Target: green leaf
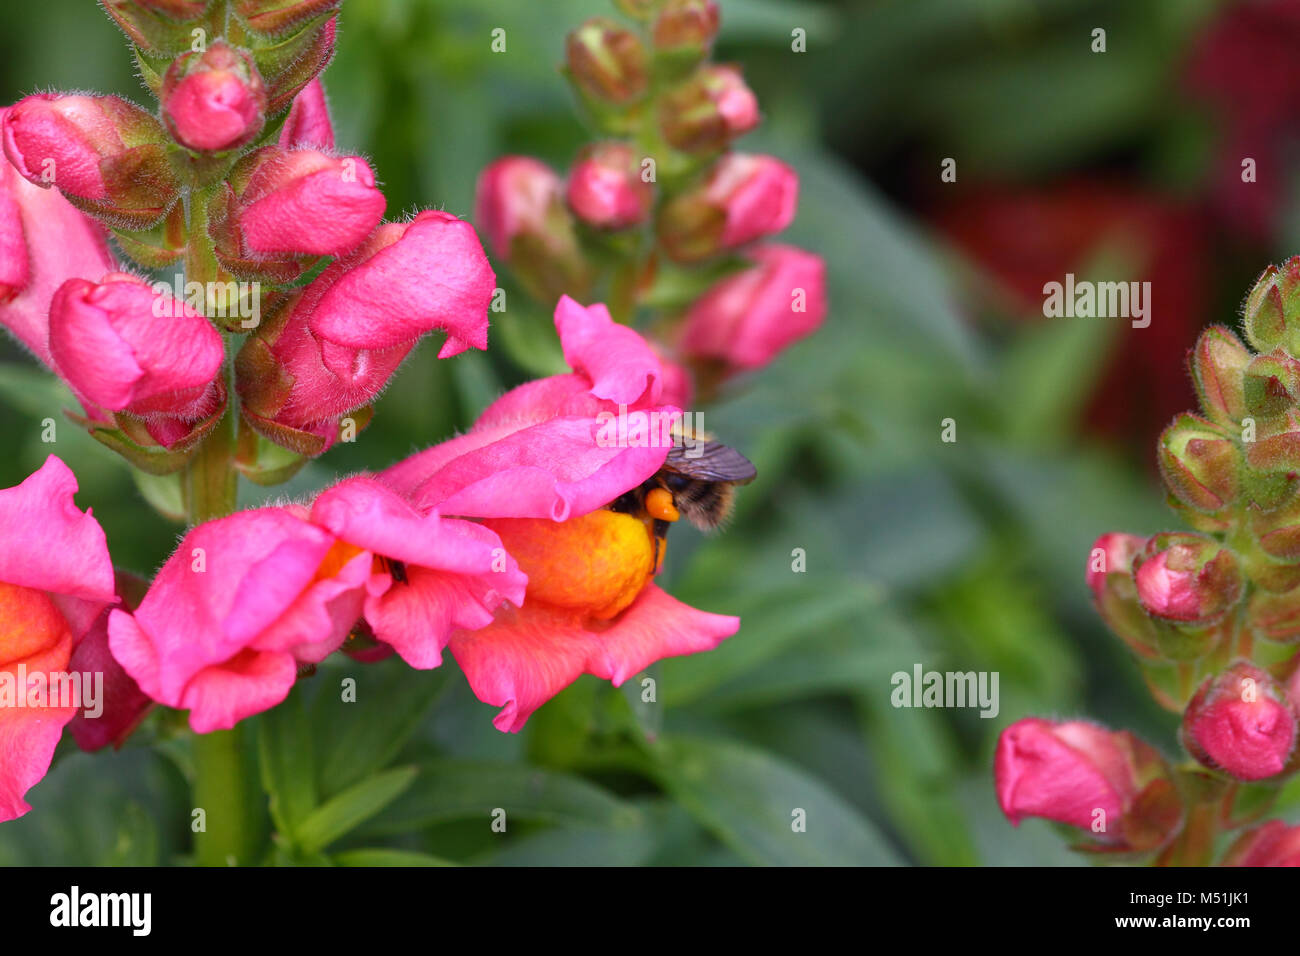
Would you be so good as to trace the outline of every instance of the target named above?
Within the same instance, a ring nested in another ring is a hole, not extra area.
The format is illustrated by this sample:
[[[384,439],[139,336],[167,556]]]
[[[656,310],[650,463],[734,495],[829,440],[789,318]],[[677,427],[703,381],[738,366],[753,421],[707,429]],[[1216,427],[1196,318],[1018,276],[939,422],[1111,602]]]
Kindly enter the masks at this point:
[[[670,737],[662,739],[652,750],[656,760],[652,771],[673,797],[704,826],[748,862],[761,865],[896,865],[902,861],[882,835],[846,802],[813,777],[764,751],[720,739]],[[799,809],[806,815],[806,832],[794,831]]]
[[[347,867],[438,867],[459,865],[452,861],[419,852],[385,848],[364,848],[342,851],[333,855],[332,859],[335,865]]]
[[[138,469],[131,469],[131,474],[137,488],[145,501],[163,516],[171,520],[180,522],[185,520],[186,509],[183,501],[180,474],[154,475]]]
[[[269,804],[270,813],[278,831],[292,842],[295,838],[298,826],[310,815],[317,805],[311,728],[306,719],[301,690],[296,688],[283,703],[260,716],[258,739],[262,784],[270,799]]]
[[[415,780],[418,772],[417,767],[399,767],[375,775],[351,787],[328,801],[305,818],[297,829],[297,845],[307,853],[321,850],[378,813],[404,793]]]
[[[312,726],[317,736],[319,757],[318,782],[323,796],[332,796],[382,768],[395,758],[447,683],[448,675],[441,670],[433,672],[412,670],[396,659],[381,664],[355,668],[351,675],[357,682],[355,703],[342,700],[337,681],[332,683],[327,674],[337,674],[336,668],[318,675],[321,681],[312,708]]]
[[[364,828],[367,834],[401,833],[448,821],[480,819],[487,828],[496,809],[504,809],[507,822],[522,820],[559,825],[613,828],[639,825],[641,811],[597,786],[575,776],[518,765],[463,761],[436,761],[422,765],[418,779],[405,797],[395,803],[382,817]]]

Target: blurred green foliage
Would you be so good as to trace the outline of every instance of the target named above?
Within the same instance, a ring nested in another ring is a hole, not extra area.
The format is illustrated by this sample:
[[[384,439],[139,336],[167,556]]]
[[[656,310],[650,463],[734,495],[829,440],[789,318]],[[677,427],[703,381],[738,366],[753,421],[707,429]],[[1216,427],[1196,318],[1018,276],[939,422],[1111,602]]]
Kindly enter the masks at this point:
[[[1097,533],[1116,528],[1148,533],[1170,524],[1143,463],[1080,438],[1069,414],[1096,383],[1108,328],[1101,323],[1044,326],[995,344],[974,333],[955,302],[954,270],[921,230],[860,172],[885,167],[902,141],[927,143],[976,167],[1016,177],[1054,169],[1115,147],[1144,123],[1175,123],[1161,112],[1169,66],[1211,3],[1059,0],[896,0],[878,3],[724,0],[720,58],[743,63],[767,121],[743,146],[784,157],[802,174],[801,211],[786,238],[827,258],[832,310],[824,329],[707,410],[708,428],[755,460],[760,478],[741,492],[734,521],[716,537],[675,528],[663,584],[684,601],[745,621],[718,651],[657,664],[658,706],[586,677],[540,711],[518,737],[499,734],[450,661],[435,673],[332,659],[283,706],[252,721],[282,862],[307,863],[1072,864],[1061,840],[1035,820],[1012,832],[993,799],[990,758],[998,730],[1024,714],[1085,715],[1139,731],[1173,752],[1175,719],[1155,711],[1125,653],[1094,618],[1083,581],[1084,556]],[[585,138],[558,67],[566,30],[609,7],[606,0],[345,0],[336,60],[325,75],[340,146],[370,155],[395,213],[431,205],[469,216],[477,171],[502,153],[531,153],[563,168]],[[151,724],[119,755],[66,754],[32,794],[30,816],[0,828],[0,862],[174,862],[188,845],[187,742],[164,722]],[[428,343],[407,363],[355,445],[340,445],[273,495],[305,493],[351,471],[382,466],[465,427],[500,390],[548,370],[555,346],[530,339],[545,321],[517,294],[488,351],[439,363]],[[71,398],[9,344],[0,367],[0,417],[9,452],[0,463],[0,485],[16,484],[53,450],[75,470],[119,564],[147,573],[167,556],[180,530],[152,514],[123,464],[61,417]],[[87,0],[49,0],[0,7],[0,82],[6,102],[37,89],[95,88],[141,98],[118,32]],[[985,721],[973,711],[894,709],[890,676],[919,662],[927,669],[999,671],[1001,713]],[[1079,39],[1095,21],[1109,27],[1114,53],[1101,73]],[[358,679],[358,704],[338,703],[339,677]],[[808,30],[808,53],[789,52],[793,26]],[[504,838],[487,826],[496,807],[510,814]],[[56,444],[42,444],[40,421],[59,420]],[[506,28],[507,53],[490,52],[489,32]],[[958,441],[940,442],[941,420],[957,419]],[[792,809],[807,811],[807,833],[792,833]],[[795,548],[806,553],[807,572],[791,571]]]

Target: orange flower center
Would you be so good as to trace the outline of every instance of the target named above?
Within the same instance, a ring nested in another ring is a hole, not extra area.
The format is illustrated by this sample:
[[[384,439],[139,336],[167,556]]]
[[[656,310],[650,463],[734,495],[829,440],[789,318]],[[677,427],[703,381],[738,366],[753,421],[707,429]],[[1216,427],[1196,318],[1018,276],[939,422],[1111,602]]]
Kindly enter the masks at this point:
[[[362,552],[362,549],[340,540],[335,542],[326,554],[316,572],[315,577],[316,581],[326,580],[337,575],[346,564]]]
[[[634,601],[654,572],[654,538],[645,521],[637,517],[607,510],[600,510],[559,523],[546,519],[486,519],[481,523],[495,531],[528,578],[526,601],[583,612],[585,616],[606,619],[614,617]]]
[[[9,669],[9,666],[53,650],[63,641],[70,650],[70,636],[67,623],[48,596],[43,591],[11,584],[0,582],[0,669]],[[67,653],[59,655],[63,660],[40,663],[58,668],[66,667]]]

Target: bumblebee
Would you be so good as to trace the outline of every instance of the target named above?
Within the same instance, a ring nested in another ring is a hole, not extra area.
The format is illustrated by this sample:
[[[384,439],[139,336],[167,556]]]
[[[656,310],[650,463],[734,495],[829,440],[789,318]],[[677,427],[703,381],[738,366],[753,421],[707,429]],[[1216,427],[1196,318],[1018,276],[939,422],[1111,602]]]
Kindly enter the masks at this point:
[[[756,476],[756,468],[743,454],[717,441],[709,440],[689,447],[674,445],[659,472],[636,488],[622,495],[607,506],[610,510],[638,517],[650,523],[655,541],[654,565],[656,573],[660,568],[669,525],[683,517],[703,531],[713,530],[726,520],[734,506],[735,486],[750,483]]]

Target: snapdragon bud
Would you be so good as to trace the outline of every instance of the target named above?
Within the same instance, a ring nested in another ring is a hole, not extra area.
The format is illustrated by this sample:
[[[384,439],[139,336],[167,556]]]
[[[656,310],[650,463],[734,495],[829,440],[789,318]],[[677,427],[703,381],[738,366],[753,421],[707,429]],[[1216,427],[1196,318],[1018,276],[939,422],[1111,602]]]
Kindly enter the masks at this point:
[[[995,785],[1000,807],[1014,826],[1027,816],[1041,817],[1083,830],[1090,838],[1089,848],[1133,852],[1151,851],[1167,843],[1180,829],[1183,817],[1182,802],[1167,765],[1159,753],[1129,732],[1114,732],[1084,721],[1056,722],[1029,717],[1007,727],[999,738],[995,759]]]
[[[1208,623],[1221,617],[1241,600],[1244,587],[1237,557],[1234,552],[1210,538],[1191,533],[1169,532],[1152,537],[1135,563],[1135,580],[1139,599],[1150,615],[1167,621],[1189,624]]]
[[[1245,781],[1261,780],[1281,774],[1290,761],[1296,737],[1296,714],[1283,688],[1265,671],[1247,661],[1238,661],[1219,675],[1208,679],[1193,697],[1185,710],[1181,733],[1184,745],[1192,756],[1205,766]]]
[[[1283,820],[1274,820],[1242,833],[1225,854],[1220,865],[1238,867],[1270,867],[1275,866],[1300,867],[1300,826],[1288,826]]]
[[[589,268],[579,247],[573,217],[564,200],[562,183],[557,175],[543,163],[528,157],[507,155],[484,168],[477,181],[474,218],[497,259],[511,263],[520,279],[536,297],[544,301],[556,300],[562,293],[582,297],[590,282]]]
[[[1209,421],[1190,414],[1182,414],[1161,435],[1157,448],[1157,458],[1162,477],[1171,494],[1187,506],[1206,513],[1219,512],[1235,500],[1239,485],[1239,474],[1243,464],[1242,456],[1233,438]]]
[[[1258,425],[1266,426],[1285,417],[1287,412],[1295,407],[1300,391],[1300,363],[1280,348],[1271,352],[1253,357],[1244,370],[1242,381],[1242,391],[1246,414],[1255,419]]]
[[[647,219],[654,199],[653,187],[642,178],[638,155],[630,145],[617,141],[595,143],[586,148],[570,171],[566,193],[569,206],[579,219],[596,228],[618,230],[638,225]]]
[[[645,49],[635,33],[606,18],[592,18],[568,35],[566,46],[567,67],[570,78],[585,98],[594,105],[626,106],[641,99],[648,89],[648,69]]]
[[[686,70],[708,57],[719,26],[719,10],[715,0],[667,0],[654,22],[652,33],[657,58],[670,64],[673,70]]]
[[[615,6],[628,16],[641,21],[649,20],[665,0],[615,0]]]
[[[300,28],[312,19],[338,10],[343,0],[234,0],[232,5],[236,14],[250,29],[263,33],[279,36]]]
[[[702,184],[677,196],[663,207],[657,225],[658,236],[668,255],[677,261],[692,262],[718,255],[785,228],[793,220],[797,206],[798,176],[792,168],[769,156],[732,153],[718,161]]]
[[[1145,548],[1148,539],[1140,536],[1117,532],[1100,535],[1094,543],[1089,555],[1086,572],[1086,579],[1098,611],[1109,628],[1140,657],[1154,658],[1159,656],[1156,629],[1139,601],[1132,570],[1135,559]]]
[[[216,24],[200,18],[213,14],[217,5],[213,0],[99,0],[108,14],[138,47],[155,55],[171,56],[191,47],[193,42],[193,29],[200,28],[213,35],[217,34]]]
[[[267,98],[262,78],[249,54],[218,40],[202,53],[187,53],[173,61],[164,78],[161,97],[163,116],[168,128],[180,144],[195,151],[223,151],[241,147],[256,137],[264,126]]]
[[[5,112],[3,123],[4,150],[11,163],[28,181],[43,187],[57,186],[63,195],[85,212],[119,228],[145,229],[159,222],[179,197],[180,186],[164,151],[168,135],[156,119],[137,106],[115,96],[40,94],[27,97]]]
[[[217,257],[228,270],[242,276],[284,283],[297,277],[314,258],[323,255],[343,256],[359,246],[381,222],[387,200],[377,186],[373,171],[363,158],[356,156],[335,156],[315,150],[267,146],[248,155],[231,172],[221,201],[214,205],[210,227]]]
[[[1233,332],[1222,326],[1214,326],[1204,330],[1197,341],[1192,360],[1192,372],[1203,410],[1208,417],[1220,425],[1235,427],[1246,414],[1243,377],[1252,357],[1251,353]]]
[[[702,67],[688,80],[659,99],[658,112],[660,128],[665,140],[676,149],[693,153],[716,152],[726,148],[732,140],[754,128],[759,123],[760,115],[756,97],[745,83],[739,68],[725,65]]]
[[[1266,352],[1282,346],[1291,355],[1300,355],[1300,257],[1293,257],[1279,266],[1270,266],[1263,272],[1248,296],[1243,312],[1244,327],[1247,339],[1257,351]]]

